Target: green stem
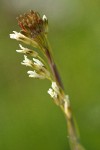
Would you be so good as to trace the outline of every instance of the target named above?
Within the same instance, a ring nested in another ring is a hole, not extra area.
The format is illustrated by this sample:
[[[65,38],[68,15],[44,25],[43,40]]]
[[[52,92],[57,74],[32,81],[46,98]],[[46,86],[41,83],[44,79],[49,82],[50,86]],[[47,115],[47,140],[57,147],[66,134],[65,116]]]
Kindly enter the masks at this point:
[[[82,146],[80,142],[79,133],[76,122],[75,118],[73,117],[71,108],[70,105],[68,109],[67,107],[67,114],[65,113],[66,120],[67,122],[68,133],[69,137],[68,135],[69,141],[69,142],[71,150],[85,150],[83,146]]]
[[[85,150],[81,144],[80,143],[79,137],[77,131],[77,127],[76,127],[74,118],[72,112],[71,106],[70,105],[67,109],[67,113],[66,115],[65,110],[64,112],[66,117],[67,123],[68,133],[70,146],[71,150]],[[55,63],[52,56],[51,51],[50,45],[49,44],[47,40],[48,45],[47,43],[48,46],[44,49],[45,51],[46,56],[50,67],[51,69],[51,71],[56,81],[64,93],[64,87],[61,80],[60,76]],[[65,106],[61,106],[63,110],[64,110],[64,107]]]

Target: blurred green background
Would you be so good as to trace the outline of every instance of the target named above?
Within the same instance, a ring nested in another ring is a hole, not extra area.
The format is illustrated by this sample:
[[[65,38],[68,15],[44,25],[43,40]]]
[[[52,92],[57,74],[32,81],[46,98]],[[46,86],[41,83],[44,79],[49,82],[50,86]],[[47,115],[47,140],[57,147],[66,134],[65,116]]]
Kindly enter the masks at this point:
[[[60,0],[62,1],[54,0],[9,0],[0,0],[0,150],[65,150],[69,150],[69,146],[68,141],[66,123],[65,118],[63,114],[59,108],[55,105],[50,97],[47,93],[47,91],[51,85],[47,80],[37,80],[28,78],[27,70],[30,69],[19,64],[23,60],[23,56],[15,52],[18,47],[19,42],[10,39],[9,34],[14,30],[19,32],[19,28],[17,25],[16,17],[21,14],[30,10],[31,9],[38,11],[42,14],[46,14],[49,20],[49,39],[52,46],[53,50],[54,57],[57,63],[66,90],[66,94],[69,94],[73,110],[75,116],[80,130],[81,136],[81,140],[83,144],[87,150],[100,150],[100,0]]]

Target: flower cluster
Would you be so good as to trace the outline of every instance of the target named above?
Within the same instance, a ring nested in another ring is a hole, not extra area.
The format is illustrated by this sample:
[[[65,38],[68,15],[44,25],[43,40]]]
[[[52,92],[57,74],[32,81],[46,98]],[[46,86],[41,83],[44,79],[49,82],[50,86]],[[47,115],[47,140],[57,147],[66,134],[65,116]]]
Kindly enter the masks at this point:
[[[21,16],[17,17],[18,23],[21,29],[21,31],[19,32],[14,31],[12,32],[14,33],[10,34],[10,38],[24,43],[28,45],[32,46],[41,50],[43,50],[43,47],[45,47],[46,41],[46,35],[48,31],[48,21],[45,15],[43,15],[42,19],[38,12],[35,12],[31,10],[30,12],[23,15],[19,15]],[[23,47],[20,43],[19,45],[20,49],[18,50],[16,50],[16,52],[25,54],[24,55],[24,59],[22,63],[21,61],[21,64],[29,67],[32,69],[27,72],[30,78],[31,77],[40,79],[44,79],[46,78],[50,80],[51,80],[51,77],[49,69],[47,69],[46,63],[39,55],[36,51],[28,48]],[[32,57],[32,59],[30,59],[26,56],[28,55]]]
[[[48,32],[48,21],[46,16],[44,14],[42,18],[40,16],[38,12],[35,12],[31,10],[30,12],[23,15],[19,15],[21,16],[17,17],[19,27],[20,25],[21,31],[19,32],[13,31],[13,34],[10,34],[10,38],[13,39],[15,39],[29,45],[31,45],[36,48],[39,48],[39,50],[42,46],[42,51],[44,46],[45,48],[47,44],[46,40],[46,36]]]
[[[55,103],[58,105],[63,105],[64,111],[65,113],[67,111],[69,106],[70,106],[69,96],[68,95],[64,95],[61,91],[61,90],[57,84],[56,82],[52,82],[51,89],[50,87],[48,91],[47,91],[49,95],[53,98]]]
[[[32,46],[41,50],[45,47],[46,51],[42,51],[49,59],[49,61],[47,62],[43,61],[45,60],[41,58],[36,50],[34,50],[24,47],[20,44],[19,45],[20,49],[18,50],[16,50],[16,52],[25,54],[24,55],[24,60],[20,63],[23,65],[30,67],[31,69],[27,71],[27,74],[32,78],[44,79],[48,79],[53,82],[52,83],[51,88],[49,88],[48,93],[54,100],[58,105],[65,105],[65,107],[67,107],[66,98],[64,98],[64,94],[60,91],[62,91],[60,86],[59,85],[59,80],[57,81],[54,76],[54,75],[59,79],[59,78],[56,67],[55,66],[52,60],[48,47],[46,35],[48,32],[48,21],[45,15],[41,18],[38,12],[31,11],[30,12],[23,15],[21,15],[17,18],[19,26],[20,26],[21,30],[19,33],[15,31],[13,31],[13,34],[10,34],[10,38],[13,39],[15,39],[24,43],[28,45]],[[51,71],[50,72],[50,68],[48,69],[47,65],[51,67]],[[33,58],[31,58],[31,59],[26,55],[28,55]],[[53,69],[53,74],[51,73],[52,71]],[[50,63],[52,64],[49,64]]]
[[[27,55],[24,55],[24,59],[22,63],[21,61],[21,64],[32,68],[34,70],[29,70],[27,73],[29,74],[29,78],[30,77],[41,79],[45,79],[45,78],[49,79],[50,78],[50,74],[46,67],[40,59],[39,61],[38,54],[36,51],[31,50],[27,48],[24,48],[20,43],[19,45],[21,49],[19,50],[15,50],[19,53],[29,54],[29,55],[34,57],[33,58],[31,61],[27,56]]]
[[[59,88],[56,83],[57,82],[52,82],[52,85],[50,89],[49,87],[48,94],[50,94],[51,97],[56,100],[59,94],[60,93]]]
[[[30,67],[31,69],[27,71],[27,74],[32,78],[43,79],[47,79],[51,81],[52,83],[51,88],[49,88],[48,93],[57,105],[59,105],[65,114],[67,119],[68,119],[68,123],[69,139],[73,139],[73,136],[75,140],[71,141],[70,140],[71,149],[83,150],[84,148],[80,145],[78,137],[76,133],[76,127],[72,115],[69,98],[68,95],[65,95],[63,85],[60,76],[53,58],[51,53],[51,49],[47,38],[48,28],[48,21],[45,15],[43,15],[42,19],[38,12],[30,11],[30,12],[23,15],[21,15],[17,18],[19,26],[20,26],[21,30],[20,32],[13,31],[13,32],[14,33],[10,34],[10,38],[22,42],[35,48],[41,50],[41,51],[46,59],[47,60],[42,59],[39,55],[39,53],[35,50],[34,50],[24,47],[20,44],[19,45],[20,49],[18,50],[16,50],[16,52],[24,54],[24,60],[20,63],[23,65]],[[28,56],[29,54],[29,58]]]
[[[45,33],[45,35],[48,31],[48,21],[45,15],[43,15],[43,18],[41,18],[38,12],[35,12],[31,10],[30,12],[23,15],[19,15],[21,16],[17,17],[18,23],[21,28],[21,33],[30,38],[34,38],[42,33]]]

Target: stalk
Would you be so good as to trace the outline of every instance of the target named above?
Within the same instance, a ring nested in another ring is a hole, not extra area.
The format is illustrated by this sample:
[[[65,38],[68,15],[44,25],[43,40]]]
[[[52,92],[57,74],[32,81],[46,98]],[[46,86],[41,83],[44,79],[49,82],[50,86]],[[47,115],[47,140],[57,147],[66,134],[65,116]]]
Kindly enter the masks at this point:
[[[68,136],[70,147],[71,150],[85,150],[83,146],[81,145],[79,135],[77,131],[77,127],[76,122],[74,118],[71,106],[68,95],[65,94],[64,87],[59,73],[55,63],[54,59],[52,55],[52,51],[50,45],[48,41],[47,35],[48,31],[48,21],[45,15],[41,18],[38,12],[30,11],[30,12],[23,15],[21,15],[17,18],[19,26],[20,26],[21,30],[19,33],[15,31],[13,31],[13,34],[10,34],[10,38],[13,39],[17,39],[15,40],[20,41],[28,45],[31,45],[34,49],[34,47],[38,49],[43,53],[46,58],[46,62],[40,57],[38,53],[33,50],[31,50],[27,48],[25,48],[21,45],[18,46],[20,46],[20,50],[16,50],[17,52],[27,54],[25,55],[24,54],[24,59],[22,63],[21,64],[29,67],[32,69],[27,72],[30,78],[31,77],[39,79],[49,79],[52,84],[51,88],[48,90],[48,94],[52,97],[55,103],[61,108],[64,113],[66,120],[67,127],[68,131]],[[26,55],[29,55],[32,57],[32,60],[30,60]],[[48,68],[49,66],[49,70]]]
[[[64,107],[65,106],[61,104],[60,106],[62,109],[65,115],[67,127],[68,132],[68,136],[70,147],[71,150],[85,150],[83,146],[81,145],[78,131],[76,124],[76,122],[73,116],[71,105],[69,102],[68,107],[67,106],[65,111]],[[52,74],[54,77],[56,81],[61,88],[63,93],[65,93],[64,91],[64,87],[59,73],[53,58],[51,52],[51,48],[49,42],[47,41],[48,48],[45,49],[46,55],[47,61],[48,59],[48,63],[50,67]]]

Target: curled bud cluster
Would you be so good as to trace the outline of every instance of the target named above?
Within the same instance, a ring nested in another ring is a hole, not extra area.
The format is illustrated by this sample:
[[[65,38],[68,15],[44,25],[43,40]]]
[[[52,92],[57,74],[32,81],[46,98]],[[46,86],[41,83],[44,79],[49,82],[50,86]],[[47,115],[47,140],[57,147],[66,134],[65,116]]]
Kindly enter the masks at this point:
[[[18,23],[21,28],[21,33],[28,37],[33,38],[34,38],[38,35],[42,33],[47,33],[48,20],[47,19],[45,15],[44,14],[43,18],[41,18],[38,12],[35,12],[31,10],[30,12],[23,15],[19,15],[21,16],[17,17]]]
[[[48,21],[45,15],[43,15],[42,19],[38,12],[35,12],[31,10],[31,11],[23,15],[21,15],[18,17],[17,17],[19,28],[20,26],[21,30],[19,33],[15,31],[13,31],[13,34],[10,34],[10,38],[13,39],[15,39],[29,45],[31,45],[36,48],[43,50],[45,46],[46,47],[48,45],[46,41],[46,36],[48,32]]]

